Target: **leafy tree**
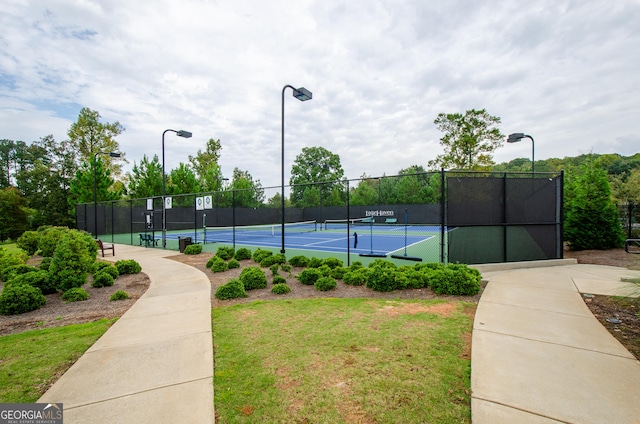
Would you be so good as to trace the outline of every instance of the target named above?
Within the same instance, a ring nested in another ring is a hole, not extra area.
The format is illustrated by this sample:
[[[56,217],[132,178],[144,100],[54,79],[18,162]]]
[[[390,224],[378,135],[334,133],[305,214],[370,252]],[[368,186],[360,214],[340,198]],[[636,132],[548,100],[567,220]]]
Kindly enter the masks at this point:
[[[440,143],[444,148],[444,154],[438,156],[433,160],[429,161],[429,167],[433,169],[440,168],[475,170],[483,170],[490,169],[493,164],[492,153],[502,145],[503,135],[497,126],[500,122],[500,117],[491,116],[485,109],[478,110],[472,109],[466,111],[464,115],[459,113],[447,114],[441,113],[434,121],[438,129],[444,133]]]
[[[93,158],[96,153],[101,152],[115,152],[120,150],[119,145],[115,138],[125,130],[123,126],[118,122],[108,123],[99,122],[101,117],[99,112],[83,107],[80,111],[76,122],[72,124],[68,131],[68,136],[78,155],[79,162],[93,163]],[[105,167],[111,171],[112,175],[118,176],[121,172],[121,165],[115,162],[119,160],[124,160],[124,155],[119,158],[115,158],[107,157]]]
[[[344,175],[339,156],[322,147],[305,147],[296,158],[292,167],[290,182],[291,188],[291,203],[295,206],[301,207],[308,206],[319,206],[321,202],[323,206],[329,206],[339,204],[341,195],[337,198],[331,194],[337,189],[337,193],[344,193],[344,186],[342,180]],[[307,190],[319,192],[317,198],[313,193],[309,193],[305,196]]]
[[[196,176],[201,190],[209,192],[218,191],[222,190],[222,183],[223,179],[220,167],[218,163],[220,156],[220,152],[222,148],[220,140],[215,140],[211,137],[207,143],[206,147],[204,151],[198,150],[195,156],[189,156],[189,161]]]
[[[166,184],[166,190],[167,194],[175,194],[173,195],[195,193],[200,191],[200,187],[194,173],[189,166],[181,162],[177,168],[172,170],[167,177]]]
[[[11,174],[10,170],[11,160],[14,150],[15,143],[13,140],[3,139],[0,142],[0,188],[4,188],[9,186],[11,182]]]
[[[27,207],[27,201],[15,187],[8,187],[0,191],[0,240],[5,240],[8,238],[14,239],[20,236],[29,226],[29,217],[31,212]]]
[[[606,249],[620,247],[624,241],[624,235],[622,230],[616,205],[612,202],[610,185],[605,171],[597,161],[587,163],[580,168],[582,173],[567,181],[566,192],[564,232],[564,237],[572,250],[593,249]]]
[[[253,178],[248,171],[243,171],[236,167],[233,172],[233,178],[230,189],[234,191],[234,205],[237,207],[247,207],[254,208],[261,207],[264,201],[264,190],[259,180],[254,181]]]
[[[86,203],[90,203],[94,201],[94,176],[95,178],[95,198],[98,202],[105,201],[116,200],[120,197],[120,193],[112,189],[114,181],[111,177],[109,169],[105,169],[101,158],[97,158],[95,164],[84,163],[80,169],[76,173],[76,177],[71,181],[70,190],[70,194],[68,198],[69,204],[74,209],[76,204]],[[94,165],[95,167],[95,176],[94,173]]]
[[[130,198],[146,198],[156,196],[160,196],[162,192],[162,166],[159,161],[158,156],[154,155],[153,159],[149,161],[148,156],[144,155],[139,165],[134,162],[131,173],[127,176],[129,180],[128,191]]]
[[[49,269],[49,280],[59,291],[64,292],[72,288],[80,287],[86,283],[87,279],[88,273],[92,271],[96,258],[97,250],[97,245],[93,239],[89,234],[75,230],[70,230],[61,238],[55,250]]]
[[[350,205],[375,205],[378,201],[378,193],[377,188],[380,180],[368,178],[365,173],[363,174],[357,186],[350,189]]]

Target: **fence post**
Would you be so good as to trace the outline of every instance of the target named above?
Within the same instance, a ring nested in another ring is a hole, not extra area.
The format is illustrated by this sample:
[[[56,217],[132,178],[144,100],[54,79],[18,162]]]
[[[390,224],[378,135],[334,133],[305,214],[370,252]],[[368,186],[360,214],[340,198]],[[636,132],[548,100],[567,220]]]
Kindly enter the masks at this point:
[[[441,168],[441,189],[440,212],[440,228],[441,232],[440,243],[440,262],[446,265],[445,256],[445,239],[448,235],[446,228],[447,222],[446,218],[445,197],[445,172],[444,168]]]

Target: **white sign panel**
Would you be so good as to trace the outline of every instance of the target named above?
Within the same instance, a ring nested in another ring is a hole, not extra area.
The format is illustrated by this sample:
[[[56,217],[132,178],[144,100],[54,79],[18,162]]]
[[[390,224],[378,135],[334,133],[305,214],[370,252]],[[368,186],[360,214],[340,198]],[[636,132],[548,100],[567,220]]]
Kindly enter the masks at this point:
[[[172,197],[166,197],[165,200],[165,209],[171,209],[172,207]]]
[[[146,206],[147,210],[153,210],[153,199],[147,199],[146,202]]]
[[[202,197],[196,197],[195,201],[196,203],[196,210],[204,210],[204,198]]]
[[[212,209],[212,196],[210,195],[208,196],[204,196],[204,209]]]

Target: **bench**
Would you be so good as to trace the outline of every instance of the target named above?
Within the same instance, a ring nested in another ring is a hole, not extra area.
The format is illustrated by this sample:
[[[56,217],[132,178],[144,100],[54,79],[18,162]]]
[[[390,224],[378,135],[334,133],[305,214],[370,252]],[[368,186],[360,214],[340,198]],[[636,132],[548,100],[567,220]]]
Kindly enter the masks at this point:
[[[143,241],[145,243],[145,247],[152,246],[156,246],[157,244],[157,239],[154,238],[152,234],[143,233],[139,233],[139,245],[142,245]]]
[[[627,253],[638,254],[640,254],[640,239],[627,239],[625,242],[624,248]]]
[[[385,221],[386,224],[395,224],[397,223],[397,219],[395,218],[386,218]]]
[[[115,248],[113,244],[104,244],[101,240],[97,239],[96,238],[96,242],[98,246],[102,253],[102,257],[106,256],[105,255],[105,251],[109,251],[110,249],[113,253],[113,256],[115,256]]]

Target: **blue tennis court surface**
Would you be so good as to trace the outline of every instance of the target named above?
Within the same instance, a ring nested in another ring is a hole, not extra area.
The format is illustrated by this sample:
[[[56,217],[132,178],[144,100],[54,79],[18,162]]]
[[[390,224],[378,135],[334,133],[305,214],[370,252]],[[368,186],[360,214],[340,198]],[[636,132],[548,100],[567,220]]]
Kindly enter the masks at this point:
[[[321,223],[313,226],[285,228],[285,248],[341,253],[366,254],[382,255],[401,254],[408,248],[416,246],[432,249],[437,249],[440,237],[440,226],[410,225],[406,227],[402,225],[369,225],[351,226],[348,234],[346,225],[341,226],[333,226],[329,229],[324,229]],[[191,237],[194,242],[234,244],[262,247],[280,248],[282,243],[280,224],[257,227],[216,228],[200,229],[196,231],[168,232],[167,239],[177,239],[181,237]]]

